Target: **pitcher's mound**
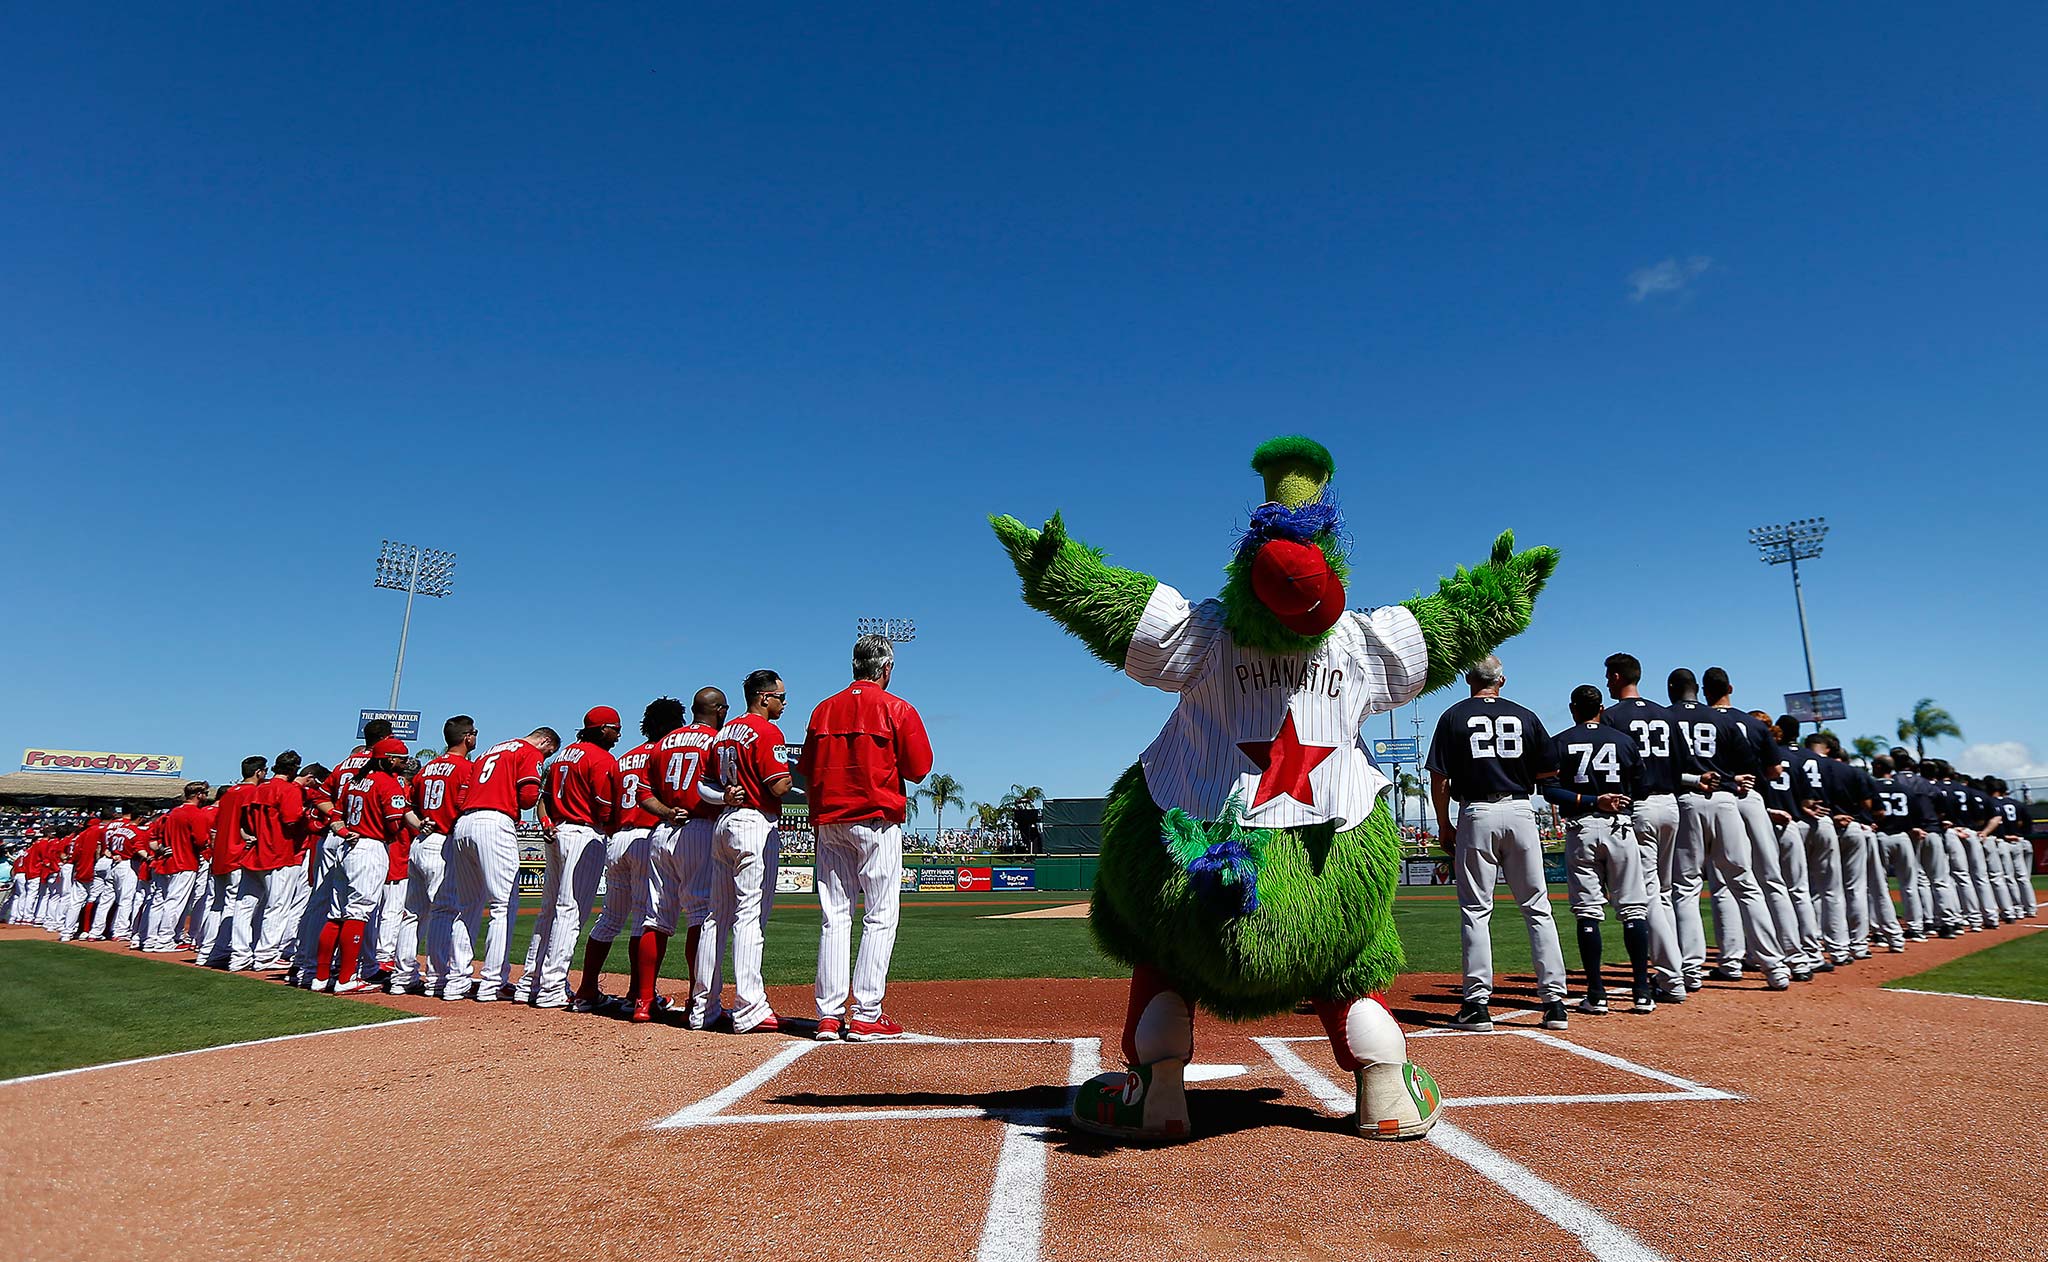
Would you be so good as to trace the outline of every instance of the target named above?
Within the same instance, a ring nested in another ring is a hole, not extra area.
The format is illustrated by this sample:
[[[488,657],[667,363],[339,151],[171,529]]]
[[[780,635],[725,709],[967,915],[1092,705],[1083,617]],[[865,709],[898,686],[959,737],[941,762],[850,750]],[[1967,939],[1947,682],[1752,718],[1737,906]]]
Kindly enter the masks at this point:
[[[1089,915],[1090,904],[1086,902],[1070,904],[984,917],[996,919],[1086,919]]]

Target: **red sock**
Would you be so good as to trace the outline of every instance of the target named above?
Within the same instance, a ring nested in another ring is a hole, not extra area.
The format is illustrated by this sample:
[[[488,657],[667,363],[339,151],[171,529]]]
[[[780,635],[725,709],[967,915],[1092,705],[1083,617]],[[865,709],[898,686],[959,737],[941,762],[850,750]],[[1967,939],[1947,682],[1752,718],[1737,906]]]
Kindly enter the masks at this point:
[[[611,942],[592,939],[586,943],[584,967],[576,996],[588,1002],[595,1002],[600,993],[599,982],[602,966],[611,947]]]
[[[349,981],[355,978],[367,921],[351,919],[342,923],[340,935],[341,953],[338,977],[340,981]]]
[[[82,935],[90,932],[96,908],[96,903],[88,901],[83,908],[77,933]]]
[[[330,979],[334,951],[340,934],[341,924],[330,920],[323,925],[319,937],[318,952],[316,956],[315,980],[322,982]]]
[[[632,993],[636,1006],[649,1007],[654,1000],[662,947],[667,937],[652,929],[645,929],[633,941],[633,984]]]
[[[695,996],[695,966],[702,930],[701,925],[689,927],[686,934],[686,946],[689,983],[685,996]]]

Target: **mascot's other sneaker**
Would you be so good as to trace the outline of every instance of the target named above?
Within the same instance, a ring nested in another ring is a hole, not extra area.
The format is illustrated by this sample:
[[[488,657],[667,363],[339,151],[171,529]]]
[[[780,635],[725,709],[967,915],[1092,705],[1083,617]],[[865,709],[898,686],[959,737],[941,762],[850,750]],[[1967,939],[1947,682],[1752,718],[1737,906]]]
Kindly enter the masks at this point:
[[[1185,1061],[1170,1059],[1131,1068],[1125,1073],[1106,1073],[1080,1086],[1073,1108],[1072,1123],[1081,1130],[1111,1138],[1146,1143],[1181,1142],[1191,1138],[1184,1082]]]
[[[1432,1076],[1414,1063],[1369,1065],[1357,1072],[1357,1127],[1361,1137],[1383,1140],[1402,1140],[1422,1137],[1434,1126],[1443,1108],[1442,1094]]]

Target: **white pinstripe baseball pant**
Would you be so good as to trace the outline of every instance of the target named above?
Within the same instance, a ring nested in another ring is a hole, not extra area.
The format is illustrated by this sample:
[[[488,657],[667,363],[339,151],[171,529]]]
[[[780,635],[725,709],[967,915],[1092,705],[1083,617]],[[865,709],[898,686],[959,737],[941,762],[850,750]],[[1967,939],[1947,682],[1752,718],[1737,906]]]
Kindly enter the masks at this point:
[[[856,890],[863,904],[861,941],[851,980],[854,1019],[871,1022],[881,1016],[887,977],[899,920],[902,855],[900,827],[883,820],[818,825],[816,832],[816,884],[822,916],[815,996],[819,1017],[842,1017],[849,993],[848,962],[851,946],[851,902]]]
[[[772,908],[780,845],[779,827],[756,808],[745,807],[723,811],[716,825],[712,850],[718,869],[703,937],[721,943],[730,940],[736,992],[733,1025],[738,1032],[748,1031],[772,1014],[761,973],[766,921]],[[701,979],[706,1009],[723,984],[716,963],[725,951],[717,949],[710,975]],[[692,1016],[699,1007],[699,996],[692,994]]]

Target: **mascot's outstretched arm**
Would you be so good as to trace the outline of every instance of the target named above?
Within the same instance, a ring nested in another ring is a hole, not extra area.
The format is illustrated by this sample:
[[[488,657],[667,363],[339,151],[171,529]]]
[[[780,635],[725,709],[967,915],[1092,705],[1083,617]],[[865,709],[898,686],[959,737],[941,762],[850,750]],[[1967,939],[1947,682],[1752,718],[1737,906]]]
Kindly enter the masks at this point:
[[[1419,622],[1428,654],[1426,691],[1441,688],[1530,624],[1535,599],[1558,564],[1558,552],[1546,545],[1515,553],[1513,531],[1505,531],[1495,540],[1488,563],[1440,579],[1438,592],[1401,602]]]
[[[1133,634],[1158,580],[1146,574],[1105,564],[1102,551],[1070,538],[1057,512],[1041,529],[1033,529],[1011,516],[992,516],[989,521],[1022,580],[1024,603],[1048,615],[1084,643],[1093,654],[1111,666],[1122,670]]]

